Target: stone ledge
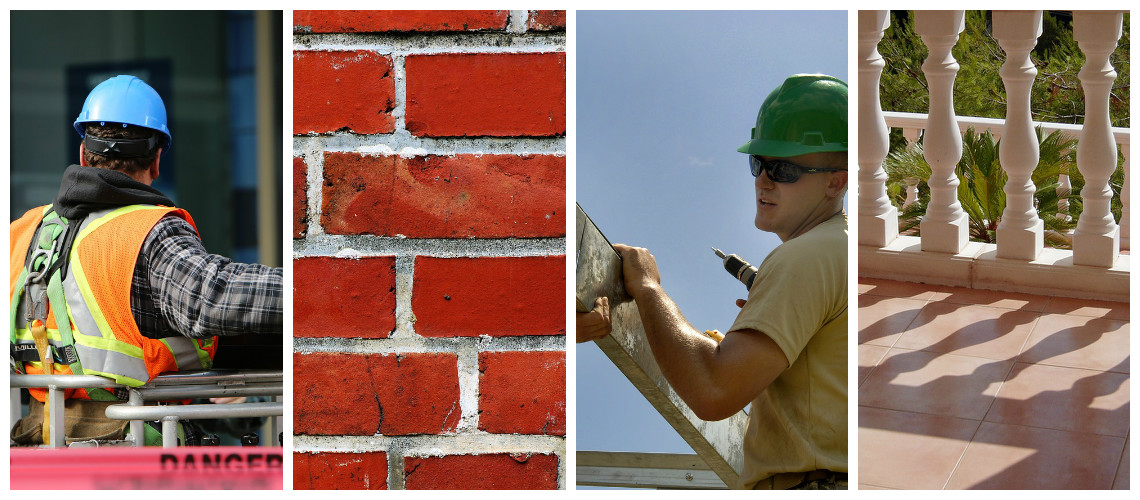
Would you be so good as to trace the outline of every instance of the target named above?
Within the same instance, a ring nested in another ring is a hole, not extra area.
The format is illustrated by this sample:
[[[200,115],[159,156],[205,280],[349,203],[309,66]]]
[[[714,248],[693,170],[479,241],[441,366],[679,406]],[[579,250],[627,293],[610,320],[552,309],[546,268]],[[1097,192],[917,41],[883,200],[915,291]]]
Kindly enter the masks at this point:
[[[1124,302],[1129,301],[1130,255],[1120,255],[1112,268],[1074,265],[1072,251],[1047,248],[1033,261],[997,258],[997,245],[969,242],[960,253],[953,254],[922,251],[920,237],[900,236],[885,247],[877,248],[860,245],[858,249],[859,276],[864,277],[1013,292]]]

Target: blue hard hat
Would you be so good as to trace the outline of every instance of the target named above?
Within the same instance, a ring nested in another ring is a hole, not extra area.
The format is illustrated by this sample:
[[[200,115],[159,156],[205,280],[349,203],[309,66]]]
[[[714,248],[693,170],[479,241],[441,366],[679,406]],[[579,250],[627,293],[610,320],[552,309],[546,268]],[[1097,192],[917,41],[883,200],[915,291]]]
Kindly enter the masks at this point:
[[[165,139],[158,145],[168,152],[173,139],[168,129],[166,110],[162,99],[156,91],[141,79],[128,75],[119,75],[104,81],[95,87],[88,95],[78,116],[73,125],[82,138],[85,134],[84,125],[95,122],[128,124],[159,131]]]

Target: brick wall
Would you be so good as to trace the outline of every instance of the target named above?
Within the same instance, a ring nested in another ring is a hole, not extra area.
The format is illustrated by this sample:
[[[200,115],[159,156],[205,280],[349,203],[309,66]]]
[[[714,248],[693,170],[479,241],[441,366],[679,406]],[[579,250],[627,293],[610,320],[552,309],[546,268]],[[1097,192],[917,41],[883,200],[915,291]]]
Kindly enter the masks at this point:
[[[294,287],[294,489],[566,488],[565,357],[566,100],[564,11],[299,11],[294,13],[293,153]]]

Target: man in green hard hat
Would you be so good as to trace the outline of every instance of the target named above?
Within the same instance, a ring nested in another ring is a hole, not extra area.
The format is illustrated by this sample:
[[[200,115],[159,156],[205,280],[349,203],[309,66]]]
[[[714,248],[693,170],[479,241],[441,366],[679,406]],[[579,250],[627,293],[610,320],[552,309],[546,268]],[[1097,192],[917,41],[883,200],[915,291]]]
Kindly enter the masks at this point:
[[[747,154],[755,189],[755,227],[776,234],[783,242],[762,261],[747,300],[736,301],[742,309],[726,336],[708,335],[690,325],[662,287],[655,259],[647,249],[614,244],[623,259],[624,285],[636,302],[652,352],[668,382],[700,419],[713,420],[725,419],[751,404],[748,429],[743,437],[744,466],[737,489],[847,489],[847,225],[842,203],[847,187],[847,84],[826,75],[793,75],[776,88],[762,104],[751,140],[738,150]],[[606,328],[594,328],[604,337]]]

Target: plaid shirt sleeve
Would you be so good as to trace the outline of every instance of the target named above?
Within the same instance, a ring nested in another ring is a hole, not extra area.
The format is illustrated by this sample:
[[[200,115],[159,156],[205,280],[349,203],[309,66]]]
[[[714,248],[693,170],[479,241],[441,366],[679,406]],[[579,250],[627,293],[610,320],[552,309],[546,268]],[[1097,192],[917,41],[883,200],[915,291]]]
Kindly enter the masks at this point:
[[[282,269],[255,264],[236,263],[225,257],[208,253],[191,225],[178,216],[166,216],[154,226],[143,244],[135,270],[131,293],[132,311],[143,335],[152,338],[162,338],[180,335],[193,338],[246,334],[282,334],[283,312]]]

